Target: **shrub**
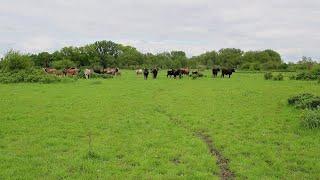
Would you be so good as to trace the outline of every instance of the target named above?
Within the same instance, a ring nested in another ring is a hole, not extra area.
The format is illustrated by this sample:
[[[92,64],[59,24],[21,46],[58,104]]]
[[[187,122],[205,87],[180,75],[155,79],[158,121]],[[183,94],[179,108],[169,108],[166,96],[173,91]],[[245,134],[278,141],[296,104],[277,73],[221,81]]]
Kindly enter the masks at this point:
[[[312,110],[307,110],[303,115],[301,119],[301,122],[302,126],[310,129],[320,128],[320,110],[310,111]]]
[[[308,71],[303,71],[305,72],[301,72],[296,75],[296,80],[314,80],[318,79],[319,75],[317,75],[317,71],[312,72]]]
[[[269,80],[273,78],[273,76],[271,72],[266,72],[264,75],[264,79],[267,80]]]
[[[54,75],[49,75],[42,71],[43,70],[35,69],[31,69],[29,70],[24,70],[13,72],[0,72],[0,83],[24,83],[22,82],[29,83],[47,83],[60,82],[64,79],[70,79],[66,77],[65,78],[61,78]]]
[[[301,95],[294,96],[288,99],[288,104],[291,105],[295,106],[296,108],[305,109],[316,109],[320,108],[320,98],[319,96],[315,96],[311,94],[307,93],[303,93],[305,94],[299,94]]]
[[[284,78],[284,76],[280,73],[275,76],[273,76],[273,80],[280,81],[282,81]]]
[[[33,65],[33,63],[28,55],[24,55],[16,51],[10,50],[5,56],[1,62],[1,70],[7,72],[8,72],[31,69]]]
[[[296,80],[296,75],[293,74],[289,76],[289,79],[292,80]]]

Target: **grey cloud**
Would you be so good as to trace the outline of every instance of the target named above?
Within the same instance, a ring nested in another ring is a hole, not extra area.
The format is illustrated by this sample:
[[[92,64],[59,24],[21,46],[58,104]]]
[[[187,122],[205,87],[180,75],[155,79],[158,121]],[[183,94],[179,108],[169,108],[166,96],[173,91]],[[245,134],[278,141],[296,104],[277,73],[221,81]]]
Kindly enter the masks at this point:
[[[315,59],[320,59],[317,48],[320,41],[320,35],[317,31],[320,27],[320,2],[316,0],[301,1],[297,0],[261,0],[257,1],[247,0],[231,0],[227,1],[207,0],[164,0],[160,1],[150,0],[70,0],[66,1],[62,0],[1,0],[0,5],[0,54],[4,54],[7,50],[12,48],[27,52],[52,51],[67,45],[72,45],[76,46],[104,39],[132,45],[145,52],[160,52],[166,50],[185,50],[189,56],[196,55],[213,49],[217,50],[221,48],[234,47],[246,50],[258,50],[270,48],[279,51],[285,60],[297,61],[302,55],[313,57]]]

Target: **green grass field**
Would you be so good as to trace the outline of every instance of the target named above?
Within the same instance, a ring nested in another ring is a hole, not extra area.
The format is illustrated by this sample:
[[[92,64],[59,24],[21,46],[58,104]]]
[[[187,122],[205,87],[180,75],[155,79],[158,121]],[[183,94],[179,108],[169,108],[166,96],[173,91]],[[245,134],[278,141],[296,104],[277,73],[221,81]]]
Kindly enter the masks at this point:
[[[194,179],[221,179],[221,167],[216,162],[220,160],[215,154],[210,152],[210,148],[216,148],[228,162],[228,167],[236,179],[318,179],[320,175],[320,131],[304,129],[300,125],[300,118],[302,111],[286,105],[288,97],[304,92],[320,95],[320,85],[311,81],[267,81],[263,79],[263,74],[235,73],[231,79],[211,78],[193,79],[185,78],[181,80],[167,79],[162,70],[159,79],[144,81],[142,77],[136,77],[134,71],[124,71],[121,77],[104,80],[82,80],[72,83],[42,84],[18,84],[0,85],[0,179],[93,179],[97,178],[104,179],[170,179],[183,178]]]

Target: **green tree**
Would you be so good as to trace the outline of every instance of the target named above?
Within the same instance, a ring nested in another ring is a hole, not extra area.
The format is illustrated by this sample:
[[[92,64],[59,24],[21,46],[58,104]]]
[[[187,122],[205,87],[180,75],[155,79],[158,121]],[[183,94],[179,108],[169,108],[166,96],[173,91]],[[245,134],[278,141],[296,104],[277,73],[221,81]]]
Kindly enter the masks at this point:
[[[17,51],[10,50],[5,56],[1,62],[1,70],[9,72],[10,71],[16,71],[30,69],[32,68],[34,64],[33,63],[30,57],[30,56],[23,54]]]
[[[76,65],[74,62],[68,59],[62,59],[64,60],[54,61],[52,64],[52,66],[57,69],[62,69],[75,67]]]
[[[222,65],[220,66],[231,67],[236,67],[241,64],[241,58],[243,53],[244,52],[239,49],[231,48],[225,48],[227,49],[223,49],[219,50],[218,57],[218,64]]]

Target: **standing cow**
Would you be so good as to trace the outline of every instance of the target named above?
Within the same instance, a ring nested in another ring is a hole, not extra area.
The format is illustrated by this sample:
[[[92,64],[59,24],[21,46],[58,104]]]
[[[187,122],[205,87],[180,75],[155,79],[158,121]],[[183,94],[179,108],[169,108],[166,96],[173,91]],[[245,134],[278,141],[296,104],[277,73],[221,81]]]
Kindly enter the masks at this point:
[[[220,70],[220,68],[213,68],[212,71],[213,77],[217,77],[218,73]]]
[[[151,72],[153,75],[153,79],[156,79],[158,74],[158,68],[153,68]]]
[[[53,68],[43,68],[44,71],[49,74],[56,74],[57,70]]]
[[[174,74],[175,70],[173,69],[169,70],[167,72],[167,78],[170,77],[171,78]]]
[[[225,75],[228,75],[229,77],[229,79],[234,71],[235,73],[235,69],[233,68],[227,68],[229,69],[224,68],[222,69],[222,73],[221,77],[224,78]]]
[[[136,72],[137,77],[138,75],[142,75],[143,74],[143,70],[141,69],[137,69]]]
[[[144,76],[144,79],[147,80],[148,79],[149,71],[146,67],[143,72]]]
[[[189,69],[190,68],[180,68],[181,74],[183,75],[187,75],[188,76],[190,72]]]
[[[68,69],[64,69],[63,72],[65,76],[72,76],[77,75],[80,71],[80,69],[74,68],[70,68]]]
[[[85,69],[84,72],[85,78],[88,79],[90,78],[93,73],[93,70],[89,69]]]

